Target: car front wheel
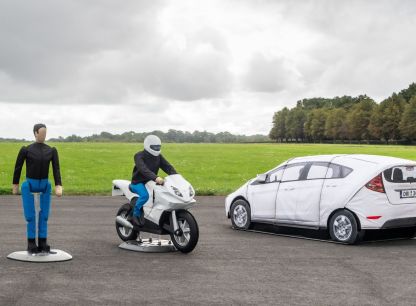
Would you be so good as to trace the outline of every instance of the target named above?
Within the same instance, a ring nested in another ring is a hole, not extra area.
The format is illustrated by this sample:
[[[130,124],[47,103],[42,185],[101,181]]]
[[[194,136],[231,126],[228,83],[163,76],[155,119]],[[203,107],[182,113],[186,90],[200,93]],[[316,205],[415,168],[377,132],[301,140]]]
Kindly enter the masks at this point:
[[[357,221],[354,215],[350,211],[346,210],[342,210],[335,213],[331,218],[329,224],[329,232],[332,240],[339,242],[350,244],[354,244],[360,241],[362,237],[364,232],[359,230]]]
[[[239,199],[232,204],[231,209],[231,213],[230,213],[232,225],[236,228],[239,229],[243,229],[245,230],[249,228],[251,223],[251,213],[249,204],[244,200],[243,199]]]

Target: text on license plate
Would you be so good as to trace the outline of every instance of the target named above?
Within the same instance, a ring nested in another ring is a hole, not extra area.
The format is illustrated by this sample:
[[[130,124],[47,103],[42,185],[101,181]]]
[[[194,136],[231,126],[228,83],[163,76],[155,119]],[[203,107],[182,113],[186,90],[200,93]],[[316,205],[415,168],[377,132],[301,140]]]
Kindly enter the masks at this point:
[[[416,198],[416,190],[400,190],[400,198]]]

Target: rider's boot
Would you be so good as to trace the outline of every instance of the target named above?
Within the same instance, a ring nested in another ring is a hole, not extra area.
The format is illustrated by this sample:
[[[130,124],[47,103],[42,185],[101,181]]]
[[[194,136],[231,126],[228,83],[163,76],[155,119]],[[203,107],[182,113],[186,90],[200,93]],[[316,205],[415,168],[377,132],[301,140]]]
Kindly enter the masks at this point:
[[[38,238],[38,251],[41,252],[49,253],[50,251],[50,247],[47,243],[47,239],[45,238]]]
[[[38,246],[36,244],[36,240],[34,239],[28,239],[27,253],[28,252],[30,254],[34,254],[38,253]]]
[[[133,216],[131,220],[131,221],[134,226],[143,227],[145,223],[144,214],[143,208],[141,208],[141,212],[140,216]]]

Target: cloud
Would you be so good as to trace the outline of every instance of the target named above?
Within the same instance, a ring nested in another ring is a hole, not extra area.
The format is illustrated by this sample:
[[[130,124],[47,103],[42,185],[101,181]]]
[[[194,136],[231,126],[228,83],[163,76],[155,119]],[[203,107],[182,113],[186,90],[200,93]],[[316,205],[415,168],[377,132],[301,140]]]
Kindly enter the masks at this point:
[[[3,39],[0,55],[0,100],[27,103],[69,103],[100,104],[124,102],[129,95],[152,94],[186,101],[219,96],[229,91],[232,78],[227,68],[226,51],[226,43],[219,33],[207,27],[185,38],[185,47],[180,49],[173,45],[169,45],[169,38],[158,31],[158,14],[162,11],[163,1],[124,1],[122,6],[118,1],[104,1],[88,2],[80,1],[66,2],[48,1],[41,6],[36,2],[9,1],[2,4],[0,15],[0,34]]]
[[[151,38],[152,32],[151,23],[154,19],[155,11],[161,1],[144,2],[130,1],[132,0],[123,1],[123,5],[115,1],[44,1],[40,4],[36,1],[6,1],[2,1],[2,8],[0,12],[0,31],[3,42],[1,49],[0,66],[4,72],[13,78],[45,86],[53,85],[62,80],[73,77],[82,66],[94,59],[90,57],[100,51],[123,47],[130,43],[132,39],[143,43]]]
[[[248,66],[248,70],[246,73],[244,82],[247,88],[253,91],[266,92],[277,92],[288,88],[294,76],[292,71],[286,67],[284,59],[280,58],[274,58],[268,59],[260,54],[255,54],[250,61]]]
[[[353,1],[345,2],[317,1],[306,1],[301,5],[296,5],[292,2],[285,6],[283,10],[288,22],[293,22],[315,36],[315,40],[296,62],[297,68],[303,77],[302,81],[304,90],[312,95],[319,95],[323,96],[368,94],[379,101],[392,93],[408,86],[414,80],[414,73],[416,66],[410,54],[416,52],[416,41],[407,38],[415,35],[416,22],[413,17],[416,12],[416,4],[411,1]]]
[[[2,133],[11,133],[21,138],[35,121],[50,122],[51,128],[63,136],[75,133],[86,135],[106,129],[113,132],[129,130],[139,131],[171,128],[188,130],[203,129],[215,131],[228,130],[235,133],[268,133],[273,113],[285,106],[293,106],[299,99],[319,96],[354,95],[365,93],[379,101],[415,81],[416,63],[413,59],[415,53],[416,5],[414,1],[277,1],[201,1],[185,0],[178,2],[125,0],[63,1],[3,0],[0,9],[0,128]]]
[[[158,48],[143,56],[134,60],[131,66],[134,70],[132,76],[138,86],[142,86],[145,91],[163,97],[175,100],[190,101],[206,98],[214,98],[222,96],[229,92],[232,82],[232,75],[228,68],[228,61],[225,43],[220,36],[214,32],[209,32],[205,29],[200,36],[194,35],[195,39],[191,37],[184,37],[184,47],[179,49],[169,46],[169,40],[164,40]]]

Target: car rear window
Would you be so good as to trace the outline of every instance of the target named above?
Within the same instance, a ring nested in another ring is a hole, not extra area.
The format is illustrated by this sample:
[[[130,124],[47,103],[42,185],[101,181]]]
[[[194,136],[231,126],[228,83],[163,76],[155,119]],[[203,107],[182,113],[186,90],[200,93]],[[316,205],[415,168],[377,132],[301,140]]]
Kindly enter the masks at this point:
[[[384,171],[384,177],[388,182],[397,183],[416,182],[416,167],[414,166],[397,166],[388,169]]]

